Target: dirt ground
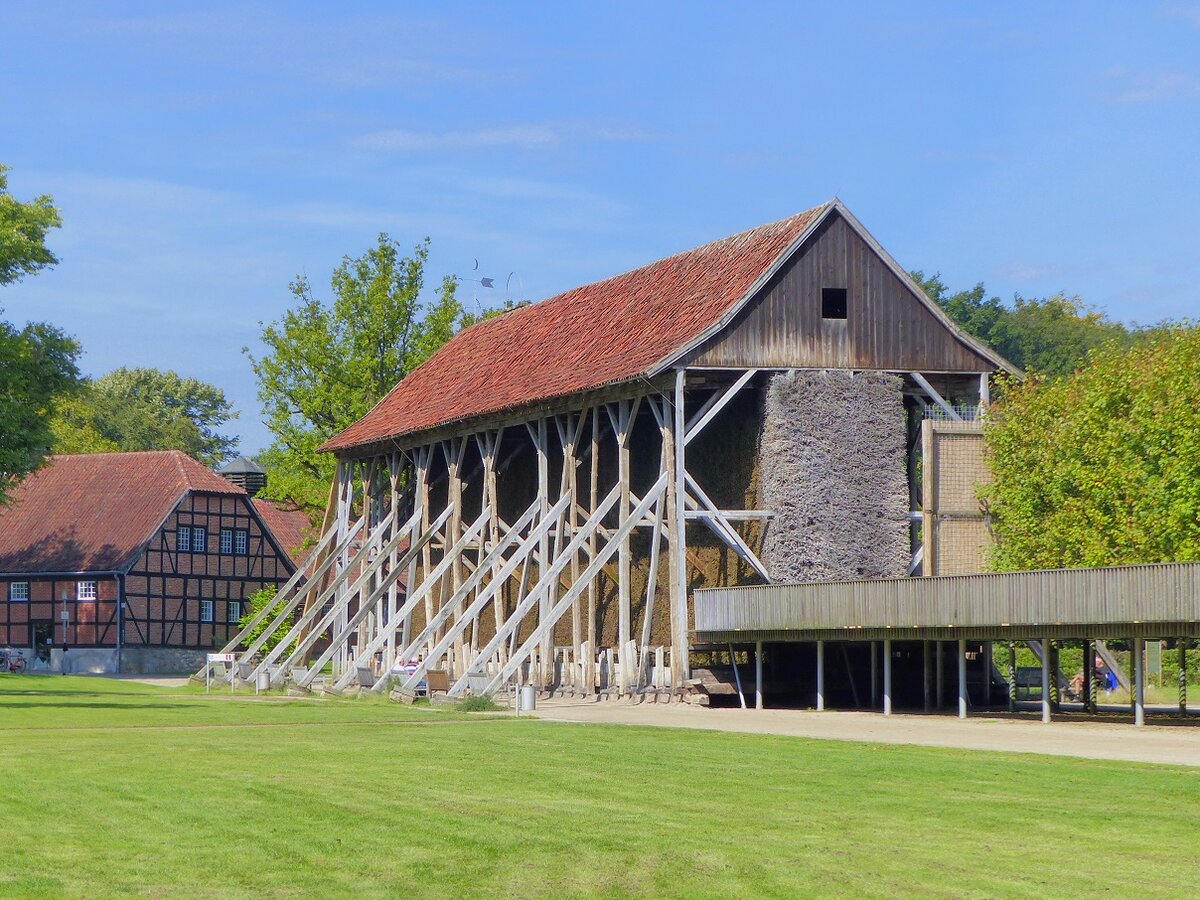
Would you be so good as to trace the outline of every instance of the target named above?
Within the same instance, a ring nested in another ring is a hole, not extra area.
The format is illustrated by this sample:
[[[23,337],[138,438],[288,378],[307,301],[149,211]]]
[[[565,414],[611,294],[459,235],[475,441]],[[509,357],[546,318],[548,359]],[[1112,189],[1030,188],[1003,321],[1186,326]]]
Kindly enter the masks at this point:
[[[1149,719],[1146,727],[1137,728],[1123,720],[1083,721],[1070,715],[1049,724],[1018,717],[993,718],[980,715],[962,721],[951,715],[898,714],[886,717],[879,713],[845,711],[712,709],[680,704],[643,703],[635,705],[615,700],[602,701],[564,698],[538,701],[536,716],[551,721],[693,728],[825,739],[1058,755],[1087,758],[1200,766],[1200,723],[1193,719],[1185,723],[1167,716]]]

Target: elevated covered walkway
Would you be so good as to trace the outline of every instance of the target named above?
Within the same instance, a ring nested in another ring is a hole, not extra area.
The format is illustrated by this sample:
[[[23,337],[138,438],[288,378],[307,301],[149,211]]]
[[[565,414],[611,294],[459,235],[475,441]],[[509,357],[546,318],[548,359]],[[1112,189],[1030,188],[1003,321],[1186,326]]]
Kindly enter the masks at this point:
[[[893,662],[898,642],[919,642],[919,669],[927,709],[936,662],[936,689],[939,693],[943,641],[957,644],[958,714],[965,718],[969,709],[968,670],[969,642],[982,649],[982,679],[989,695],[994,666],[989,651],[993,642],[1040,641],[1049,648],[1054,641],[1079,640],[1084,643],[1084,661],[1094,658],[1097,643],[1111,638],[1131,640],[1135,723],[1143,724],[1145,711],[1144,643],[1148,639],[1176,640],[1180,656],[1179,709],[1186,714],[1186,643],[1200,635],[1200,562],[1115,567],[720,588],[696,591],[694,644],[731,647],[738,645],[754,645],[756,705],[762,706],[763,643],[814,642],[816,707],[825,707],[825,643],[870,644],[872,707],[876,701],[876,646],[882,643],[882,712],[891,714],[893,702]],[[1054,681],[1053,653],[1041,653],[1041,704],[1043,721],[1049,721],[1059,686]],[[1095,709],[1092,679],[1084,678],[1082,699],[1086,708]],[[1015,699],[1016,671],[1007,678],[1011,698]]]

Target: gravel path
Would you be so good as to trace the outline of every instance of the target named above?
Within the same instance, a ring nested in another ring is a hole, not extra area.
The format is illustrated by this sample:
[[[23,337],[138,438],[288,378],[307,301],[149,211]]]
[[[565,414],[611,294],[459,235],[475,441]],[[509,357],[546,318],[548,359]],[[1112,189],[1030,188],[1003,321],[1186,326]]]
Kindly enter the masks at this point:
[[[549,721],[677,727],[866,742],[1045,754],[1101,759],[1200,766],[1200,725],[1194,721],[1185,724],[1166,719],[1139,729],[1127,724],[1076,721],[1045,723],[979,716],[962,721],[952,716],[907,714],[886,717],[878,713],[843,711],[710,709],[681,704],[629,703],[565,698],[539,701],[536,715]]]

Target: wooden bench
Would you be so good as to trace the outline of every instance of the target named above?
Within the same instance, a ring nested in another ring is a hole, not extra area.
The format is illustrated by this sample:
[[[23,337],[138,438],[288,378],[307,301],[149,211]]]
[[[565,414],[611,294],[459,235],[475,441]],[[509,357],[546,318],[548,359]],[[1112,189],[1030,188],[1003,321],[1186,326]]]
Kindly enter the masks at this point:
[[[1032,699],[1035,688],[1037,698],[1041,698],[1043,685],[1041,667],[1026,667],[1016,668],[1016,699]],[[1024,690],[1024,697],[1021,696]]]

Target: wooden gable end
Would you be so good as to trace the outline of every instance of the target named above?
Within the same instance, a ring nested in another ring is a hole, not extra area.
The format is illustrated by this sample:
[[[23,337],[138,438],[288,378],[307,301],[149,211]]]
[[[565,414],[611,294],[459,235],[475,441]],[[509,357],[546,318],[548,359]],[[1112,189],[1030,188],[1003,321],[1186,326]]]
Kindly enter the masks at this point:
[[[946,325],[889,266],[887,261],[835,211],[729,324],[687,356],[689,366],[827,368],[936,372],[991,372],[998,366]],[[845,289],[845,318],[823,317],[822,288]]]

